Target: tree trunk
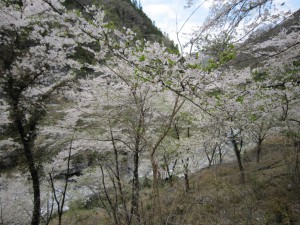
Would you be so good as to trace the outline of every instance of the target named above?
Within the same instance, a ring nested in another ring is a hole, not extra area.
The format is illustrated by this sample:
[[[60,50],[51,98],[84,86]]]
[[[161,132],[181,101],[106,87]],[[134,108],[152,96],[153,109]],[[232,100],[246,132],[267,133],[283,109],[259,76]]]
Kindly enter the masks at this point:
[[[168,122],[164,125],[165,128],[163,132],[158,138],[154,145],[149,149],[150,155],[150,159],[152,167],[153,175],[153,212],[154,224],[161,224],[162,222],[161,211],[161,207],[159,193],[159,187],[158,170],[158,166],[155,159],[155,155],[156,151],[160,145],[161,143],[167,135],[172,125],[175,116],[180,109],[184,103],[184,99],[180,104],[179,97],[177,94],[175,101],[173,109],[171,114],[169,117]]]
[[[33,125],[30,134],[25,133],[25,130],[23,126],[21,118],[17,116],[14,121],[19,133],[23,146],[24,153],[26,158],[27,165],[31,176],[32,181],[33,193],[34,200],[33,203],[33,211],[31,221],[31,225],[39,225],[40,216],[40,183],[39,179],[38,170],[35,164],[35,162],[32,150],[32,143],[34,142],[33,137],[34,131],[34,127]],[[15,113],[19,111],[15,109]]]
[[[131,209],[132,217],[133,215],[136,219],[138,225],[142,224],[141,223],[141,220],[139,212],[139,191],[140,187],[139,182],[139,174],[138,170],[139,164],[139,151],[135,151],[134,154],[134,166],[133,175],[132,194],[132,211]]]
[[[219,157],[219,164],[222,164],[222,159],[223,161],[222,154],[222,149],[219,145],[218,147]]]
[[[152,200],[152,204],[153,220],[153,224],[161,224],[161,206],[160,202],[159,185],[158,170],[158,166],[154,157],[154,155],[151,155],[151,159],[150,157],[152,167],[153,175],[153,180],[152,189],[153,187],[152,194],[153,192]]]
[[[105,196],[105,200],[107,200],[109,206],[111,211],[108,210],[105,206],[105,204],[103,204],[103,205],[107,211],[109,216],[113,221],[114,225],[119,225],[118,213],[116,206],[112,201],[112,200],[109,195],[108,190],[105,183],[105,177],[103,167],[104,166],[100,165],[101,173],[102,176],[101,180],[103,187],[103,191]]]
[[[300,153],[300,140],[298,139],[295,141],[294,142],[295,158],[294,175],[293,173],[294,178],[294,182],[296,186],[296,187],[300,187],[300,161],[299,157]]]
[[[39,225],[40,213],[40,183],[38,173],[38,171],[35,164],[34,163],[34,159],[30,145],[28,142],[24,140],[23,143],[24,147],[24,151],[26,158],[26,159],[30,174],[31,175],[34,198],[34,204],[32,218],[31,225]]]
[[[234,151],[237,158],[238,166],[239,166],[240,176],[241,183],[244,184],[245,182],[244,168],[243,167],[241,157],[241,150],[242,146],[240,146],[240,148],[239,148],[237,143],[235,139],[232,139],[231,141],[234,147]],[[242,145],[242,141],[241,144]]]
[[[125,213],[125,217],[126,225],[129,225],[130,223],[130,217],[128,212],[125,198],[121,181],[120,173],[119,162],[119,154],[116,146],[115,141],[111,127],[110,125],[110,131],[112,143],[114,151],[115,161],[115,176],[117,180],[117,184],[121,199],[124,209]]]
[[[244,170],[242,163],[240,152],[236,152],[237,159],[239,167],[240,173],[240,177],[242,185],[243,184],[245,183],[245,179]]]
[[[151,161],[153,176],[153,196],[154,198],[159,197],[159,185],[158,170],[158,166],[154,157],[155,156],[151,156]]]
[[[257,146],[256,157],[256,161],[258,164],[260,160],[260,156],[261,150],[262,140],[258,140]]]
[[[65,179],[64,188],[62,192],[61,193],[61,197],[58,199],[55,188],[53,179],[51,173],[49,173],[50,182],[52,189],[54,199],[57,205],[58,219],[58,225],[62,225],[63,208],[64,208],[65,201],[68,185],[68,179],[70,176],[70,168],[71,156],[73,139],[72,138],[70,145],[68,153],[67,168],[67,174],[65,175]]]
[[[212,163],[214,158],[214,154],[213,152],[211,156],[209,156],[209,153],[206,149],[205,147],[205,153],[209,163],[208,165],[209,169],[212,165]]]
[[[189,183],[189,179],[188,172],[186,172],[184,173],[185,185],[185,191],[186,193],[189,192],[190,188]]]
[[[134,160],[133,180],[132,187],[132,191],[131,212],[131,216],[130,223],[133,216],[137,224],[140,225],[141,223],[141,219],[139,209],[139,204],[140,198],[139,193],[140,189],[139,178],[139,158],[141,139],[143,132],[145,115],[144,114],[144,106],[145,105],[141,104],[141,108],[139,110],[139,116],[136,133],[135,134],[135,143],[133,151],[134,157],[133,162]],[[135,100],[137,105],[139,105],[139,101],[135,95]]]
[[[239,145],[236,139],[237,134],[234,134],[234,132],[232,128],[231,129],[231,142],[233,145],[234,151],[237,158],[238,166],[239,166],[240,176],[240,180],[242,184],[245,184],[245,178],[243,164],[242,166],[241,152],[243,145],[243,141],[242,136]]]
[[[61,225],[62,223],[62,213],[59,213],[58,216],[58,225]]]
[[[172,184],[172,175],[170,171],[169,164],[167,158],[166,153],[163,154],[163,158],[165,166],[165,168],[168,176],[167,180],[168,178],[169,180]]]
[[[189,162],[189,158],[186,158],[186,162],[185,163],[182,159],[183,166],[184,168],[184,172],[185,188],[185,192],[187,193],[190,189],[189,182],[189,178],[188,174],[189,170],[188,171]]]

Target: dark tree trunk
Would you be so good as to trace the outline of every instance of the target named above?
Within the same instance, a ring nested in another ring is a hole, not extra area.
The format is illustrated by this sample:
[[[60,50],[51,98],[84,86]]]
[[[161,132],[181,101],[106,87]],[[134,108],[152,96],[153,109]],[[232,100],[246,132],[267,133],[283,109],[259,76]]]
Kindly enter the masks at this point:
[[[129,225],[130,223],[130,217],[127,209],[126,202],[123,190],[120,174],[119,159],[119,154],[116,146],[115,141],[111,127],[110,129],[111,138],[112,142],[114,151],[115,161],[115,173],[114,173],[117,180],[117,185],[120,195],[121,200],[124,208],[125,213],[125,217],[126,225]]]
[[[236,140],[235,139],[231,139],[233,140],[231,141],[234,147],[235,155],[236,155],[239,168],[240,173],[240,177],[241,183],[243,183],[244,185],[245,181],[244,170],[242,163],[241,154],[241,150],[242,146],[239,147],[241,148],[239,148]],[[241,146],[242,144],[242,140],[241,142]]]
[[[31,225],[39,225],[40,213],[40,183],[39,179],[38,172],[35,166],[30,166],[30,172],[32,180],[32,184],[34,193],[34,205],[32,217]]]
[[[173,174],[175,170],[175,168],[177,164],[177,159],[175,159],[172,169],[172,173],[170,178],[171,182],[173,178]],[[171,178],[172,178],[172,179],[171,180]]]
[[[209,163],[208,167],[211,167],[213,163],[215,153],[215,149],[213,150],[211,155],[210,157],[209,152],[205,146],[205,153]]]
[[[46,101],[50,99],[51,94],[56,90],[65,85],[67,81],[64,81],[55,85],[49,90],[41,94],[37,95],[38,102],[34,101],[28,101],[25,93],[37,84],[39,85],[44,82],[39,78],[43,76],[43,72],[39,72],[31,71],[33,73],[29,75],[30,71],[24,71],[20,71],[20,77],[12,75],[12,65],[17,62],[16,59],[19,54],[19,50],[23,50],[17,30],[15,28],[15,42],[10,51],[11,51],[8,57],[4,57],[4,64],[5,68],[9,73],[3,84],[1,83],[4,93],[10,108],[10,115],[20,139],[19,139],[23,146],[23,150],[30,175],[32,180],[33,194],[33,208],[31,225],[39,225],[41,214],[40,209],[41,205],[40,194],[40,190],[39,169],[34,154],[34,143],[36,136],[37,126],[39,122],[45,114],[45,109],[43,106]]]
[[[236,139],[236,136],[238,136],[234,134],[233,129],[231,129],[231,133],[232,137],[231,138],[231,142],[233,145],[234,150],[237,160],[239,168],[240,174],[240,179],[242,184],[246,183],[245,182],[244,168],[243,168],[241,156],[241,152],[243,145],[243,141],[242,137],[240,141],[239,140],[239,145]]]
[[[189,177],[187,171],[185,174],[184,172],[185,186],[185,190],[187,193],[190,189],[189,182]]]
[[[260,139],[259,138],[257,145],[256,160],[257,163],[259,163],[260,159],[261,148],[262,144],[262,140]]]
[[[58,225],[61,225],[62,223],[62,213],[59,213],[58,216]]]
[[[10,114],[23,146],[23,151],[25,156],[28,169],[32,180],[33,194],[33,209],[31,221],[31,225],[39,225],[41,215],[40,212],[40,207],[41,203],[40,198],[40,183],[38,171],[33,152],[33,148],[36,132],[36,126],[44,111],[38,107],[32,107],[32,111],[33,113],[28,116],[25,111],[20,105],[20,101],[22,92],[28,87],[26,82],[22,81],[21,85],[17,80],[14,80],[13,76],[9,76],[4,87],[6,93],[6,97],[10,106]],[[11,69],[12,61],[8,61],[6,67],[7,71]],[[14,54],[13,52],[12,58]]]
[[[174,126],[176,134],[176,137],[179,141],[180,137],[180,133],[179,130],[177,126],[177,124],[176,122]],[[177,120],[177,122],[178,122],[178,121]]]
[[[219,145],[218,147],[219,159],[219,163],[222,164],[222,159],[223,161],[222,154],[222,149]]]
[[[189,181],[189,173],[188,175],[189,171],[188,169],[189,163],[189,158],[186,158],[186,162],[185,162],[182,160],[183,165],[184,169],[184,173],[185,187],[185,191],[186,193],[189,192],[190,188]]]
[[[136,218],[137,222],[137,224],[141,225],[141,221],[139,211],[139,188],[140,190],[139,177],[138,167],[139,165],[139,152],[137,151],[135,152],[134,153],[134,167],[133,174],[132,199],[132,215]]]
[[[26,159],[30,174],[31,175],[34,198],[34,205],[32,217],[31,225],[39,225],[40,213],[40,183],[39,179],[38,170],[35,164],[34,163],[34,158],[32,154],[32,150],[28,141],[24,140],[23,142],[25,157],[26,155]]]
[[[31,225],[39,225],[40,215],[41,217],[40,210],[40,184],[37,165],[36,167],[35,162],[35,160],[33,154],[32,146],[34,139],[35,126],[33,125],[29,131],[30,132],[25,132],[24,126],[23,126],[21,118],[17,115],[14,121],[19,133],[23,146],[24,153],[26,158],[27,165],[31,176],[32,181],[33,193],[33,211],[32,216]],[[15,110],[16,113],[19,110]]]
[[[163,155],[164,165],[165,163],[165,169],[166,169],[169,181],[172,182],[172,175],[170,171],[168,160],[165,152]]]
[[[294,175],[294,179],[293,179],[296,186],[296,187],[300,187],[300,158],[299,160],[300,154],[300,139],[299,141],[298,137],[296,141],[294,141],[295,158]]]
[[[141,219],[139,209],[139,198],[140,198],[139,194],[140,190],[139,177],[139,157],[141,141],[142,132],[144,121],[144,112],[143,108],[141,108],[138,122],[137,127],[137,131],[135,137],[135,143],[133,152],[134,156],[134,160],[133,158],[134,163],[133,176],[132,190],[131,209],[131,215],[136,221],[138,225],[142,224],[141,223]]]

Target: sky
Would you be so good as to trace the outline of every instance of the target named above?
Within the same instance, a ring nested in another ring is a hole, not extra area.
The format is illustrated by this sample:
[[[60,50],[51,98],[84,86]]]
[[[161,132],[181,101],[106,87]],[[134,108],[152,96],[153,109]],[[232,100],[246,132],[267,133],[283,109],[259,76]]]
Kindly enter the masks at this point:
[[[179,31],[183,25],[180,35],[180,42],[183,43],[187,40],[187,33],[191,33],[192,30],[197,28],[204,20],[208,14],[210,6],[209,0],[192,0],[195,4],[190,8],[185,8],[187,5],[187,0],[140,0],[143,10],[148,16],[151,20],[155,21],[156,26],[169,35],[170,38],[177,44],[177,38],[176,31]],[[285,4],[280,8],[293,11],[300,8],[300,0],[273,0],[274,4],[280,6],[284,2]],[[199,7],[196,12],[192,15],[190,19],[189,17],[197,7]],[[187,23],[184,22],[188,19]]]

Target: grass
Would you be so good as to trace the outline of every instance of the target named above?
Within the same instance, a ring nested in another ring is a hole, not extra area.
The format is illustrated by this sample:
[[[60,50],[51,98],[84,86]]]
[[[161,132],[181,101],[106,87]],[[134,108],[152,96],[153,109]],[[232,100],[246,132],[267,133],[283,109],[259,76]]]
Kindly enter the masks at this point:
[[[164,206],[165,214],[169,215],[165,224],[222,224],[247,224],[251,225],[260,224],[300,224],[300,190],[293,183],[288,168],[290,163],[284,159],[288,157],[292,158],[293,147],[289,146],[271,143],[266,143],[263,147],[263,151],[261,161],[259,164],[255,162],[255,151],[248,152],[244,157],[248,160],[244,162],[246,183],[242,185],[239,181],[239,173],[236,163],[230,163],[219,165],[204,169],[194,174],[191,178],[191,190],[188,194],[184,192],[183,182],[175,183],[176,192],[169,195],[167,190],[163,190],[163,202],[169,202]],[[173,203],[169,204],[172,198]]]
[[[108,220],[106,216],[104,211],[98,208],[96,208],[89,210],[85,209],[81,209],[71,210],[63,214],[62,223],[64,225],[96,225],[94,224],[100,225],[104,225],[108,224]],[[49,225],[57,225],[58,223],[58,218],[54,217],[51,221]]]
[[[247,152],[244,156],[245,177],[246,179],[245,185],[240,183],[238,166],[236,162],[226,163],[203,169],[190,176],[190,191],[186,194],[183,180],[179,179],[171,183],[165,183],[160,189],[160,220],[163,224],[176,225],[208,225],[212,224],[227,225],[241,224],[246,225],[269,225],[276,224],[293,225],[300,224],[300,188],[293,183],[290,168],[292,164],[294,155],[294,147],[288,143],[283,143],[281,140],[277,142],[271,139],[263,144],[261,159],[260,163],[256,163],[256,156],[254,150]],[[97,209],[90,210],[77,210],[64,214],[64,224],[93,225],[100,224],[110,224],[104,211]],[[157,224],[153,218],[157,214],[156,210],[152,205],[151,193],[149,189],[141,190],[141,206],[142,210],[141,214],[144,221],[148,224]]]

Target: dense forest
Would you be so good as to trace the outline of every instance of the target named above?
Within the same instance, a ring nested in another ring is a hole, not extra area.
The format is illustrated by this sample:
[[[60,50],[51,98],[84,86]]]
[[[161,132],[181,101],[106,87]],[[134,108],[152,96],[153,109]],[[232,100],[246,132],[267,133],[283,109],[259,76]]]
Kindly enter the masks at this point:
[[[209,16],[204,23],[191,33],[189,41],[177,46],[157,28],[144,12],[140,2],[127,0],[16,0],[0,1],[0,199],[0,224],[32,224],[86,224],[142,225],[177,224],[299,224],[300,197],[300,40],[300,11],[288,12],[275,9],[271,0],[261,1],[213,1]],[[187,8],[196,3],[187,0]],[[183,53],[183,47],[191,51]]]

